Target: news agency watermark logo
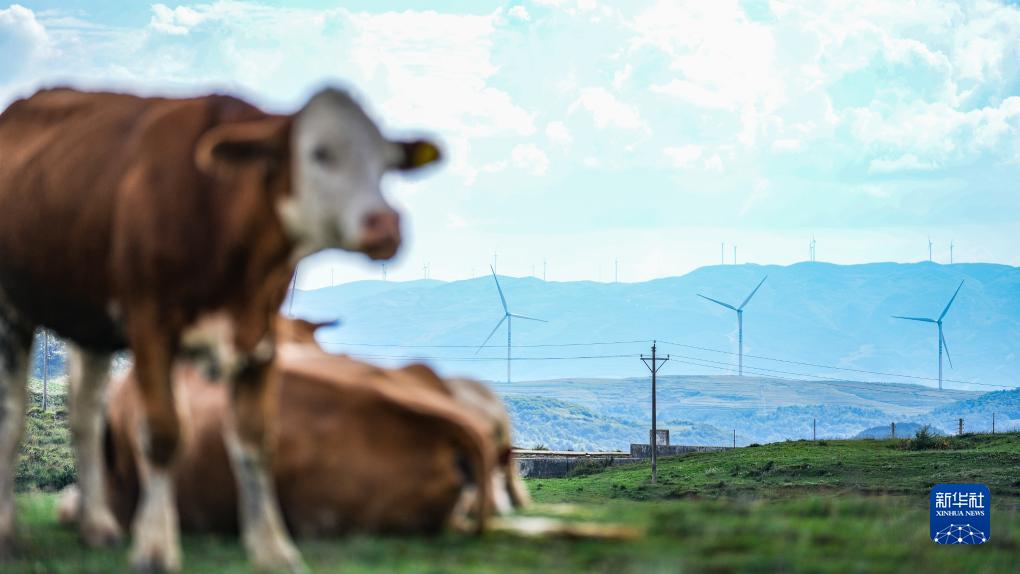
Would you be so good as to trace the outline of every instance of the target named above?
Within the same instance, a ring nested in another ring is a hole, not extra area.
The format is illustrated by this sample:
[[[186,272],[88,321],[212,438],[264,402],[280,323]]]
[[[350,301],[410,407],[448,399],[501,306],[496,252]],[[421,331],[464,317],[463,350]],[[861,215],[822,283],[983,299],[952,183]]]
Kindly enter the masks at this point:
[[[984,484],[936,484],[930,491],[930,537],[935,544],[983,544],[990,539],[990,491]]]

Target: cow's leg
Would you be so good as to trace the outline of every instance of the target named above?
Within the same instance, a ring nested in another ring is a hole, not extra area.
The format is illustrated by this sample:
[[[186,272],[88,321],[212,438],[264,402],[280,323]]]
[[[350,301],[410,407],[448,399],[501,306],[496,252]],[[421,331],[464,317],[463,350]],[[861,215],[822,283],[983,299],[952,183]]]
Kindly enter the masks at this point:
[[[32,328],[21,328],[5,319],[0,308],[0,561],[11,552],[14,540],[14,485],[17,453],[23,430],[25,417],[27,374],[32,335]]]
[[[239,496],[239,516],[243,540],[250,559],[256,567],[267,569],[284,569],[296,572],[305,571],[300,555],[290,539],[282,519],[272,478],[270,461],[272,454],[270,425],[274,419],[272,383],[275,376],[272,366],[272,349],[268,348],[243,356],[239,367],[231,377],[231,413],[225,439],[233,470],[237,479]]]
[[[162,329],[154,311],[151,316],[131,316],[128,322],[128,331],[135,362],[135,370],[143,405],[144,415],[139,434],[142,451],[138,457],[138,469],[141,480],[141,500],[132,525],[132,537],[131,564],[136,570],[148,572],[174,572],[180,569],[179,529],[172,471],[179,440],[179,425],[171,385],[171,369],[177,338]]]
[[[104,391],[108,381],[111,355],[104,353],[96,353],[73,347],[71,355],[70,384],[70,427],[75,456],[79,490],[78,526],[83,539],[91,546],[109,545],[118,542],[121,536],[120,528],[108,506],[102,468],[102,444]]]

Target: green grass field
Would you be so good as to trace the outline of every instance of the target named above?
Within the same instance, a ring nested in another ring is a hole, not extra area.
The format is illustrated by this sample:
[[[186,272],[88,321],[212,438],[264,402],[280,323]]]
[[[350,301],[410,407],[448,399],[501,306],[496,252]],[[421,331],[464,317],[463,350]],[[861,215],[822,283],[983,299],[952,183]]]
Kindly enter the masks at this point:
[[[528,540],[505,534],[490,534],[479,538],[452,534],[434,538],[369,538],[305,541],[300,544],[309,565],[314,572],[858,572],[1018,572],[1020,550],[1020,435],[979,435],[950,440],[948,450],[904,451],[901,441],[831,441],[782,443],[715,453],[701,453],[659,461],[660,484],[648,485],[649,465],[618,467],[588,476],[528,481],[537,503],[532,513],[562,515],[574,520],[609,521],[641,527],[647,534],[637,541],[621,542],[558,539]],[[56,526],[54,515],[55,494],[29,491],[18,496],[20,551],[17,561],[0,566],[2,572],[116,572],[125,569],[125,550],[92,551],[81,546],[73,533]],[[984,482],[993,494],[991,540],[983,546],[939,547],[928,540],[928,490],[935,482]],[[235,539],[185,537],[185,569],[189,572],[248,572]]]

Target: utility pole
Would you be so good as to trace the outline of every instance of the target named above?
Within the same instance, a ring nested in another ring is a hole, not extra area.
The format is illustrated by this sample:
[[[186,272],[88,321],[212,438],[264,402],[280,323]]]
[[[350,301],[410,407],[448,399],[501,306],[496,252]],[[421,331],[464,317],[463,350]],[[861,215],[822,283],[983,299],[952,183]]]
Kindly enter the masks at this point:
[[[669,360],[669,354],[665,358],[657,357],[656,344],[654,340],[651,349],[651,356],[648,357],[642,354],[641,359],[651,372],[652,388],[651,398],[652,408],[652,426],[650,439],[651,457],[651,483],[655,484],[657,480],[657,446],[656,399],[656,376],[658,371],[664,363]]]
[[[733,448],[737,447],[736,446],[736,438],[735,429],[733,429],[733,442],[732,440]]]
[[[817,440],[816,425],[816,418],[813,418],[813,440]]]
[[[992,416],[992,434],[994,434],[996,433],[995,418],[995,414],[993,411]]]
[[[48,406],[48,350],[49,346],[48,341],[48,330],[43,329],[43,399],[42,410],[45,412]]]
[[[895,439],[896,437],[896,423],[892,421],[891,426],[891,438]]]
[[[958,436],[962,436],[964,427],[964,420],[963,418],[959,418],[958,424],[959,424]]]

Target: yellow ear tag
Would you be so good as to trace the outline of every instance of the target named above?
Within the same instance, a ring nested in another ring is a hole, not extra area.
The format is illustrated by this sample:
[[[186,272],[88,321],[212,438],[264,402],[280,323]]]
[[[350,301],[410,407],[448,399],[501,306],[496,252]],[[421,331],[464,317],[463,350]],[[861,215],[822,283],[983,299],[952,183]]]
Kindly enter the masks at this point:
[[[437,147],[427,142],[418,142],[414,147],[412,154],[412,165],[415,167],[420,167],[436,161],[440,155]]]

